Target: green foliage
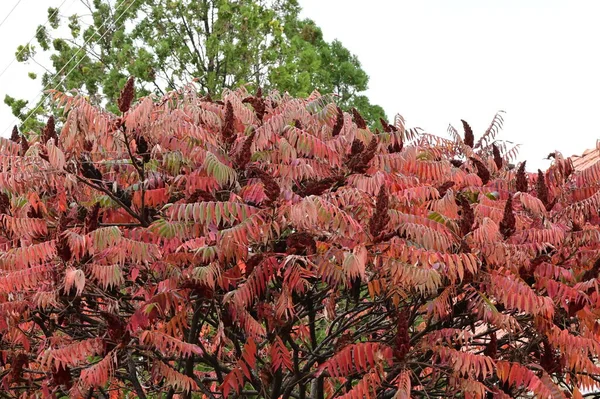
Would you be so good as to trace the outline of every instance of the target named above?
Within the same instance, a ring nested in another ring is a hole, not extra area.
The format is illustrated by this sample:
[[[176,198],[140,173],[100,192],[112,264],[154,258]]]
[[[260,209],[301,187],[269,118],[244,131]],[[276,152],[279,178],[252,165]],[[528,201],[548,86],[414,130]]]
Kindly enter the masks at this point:
[[[46,51],[50,49],[50,47],[48,39],[49,38],[47,29],[44,25],[40,25],[37,29],[36,34],[36,39],[40,45],[43,50]]]
[[[58,11],[59,13],[59,9],[51,7],[49,7],[47,12],[48,16],[48,21],[50,25],[53,29],[57,29],[58,28],[60,23],[59,16]]]
[[[50,53],[53,72],[45,73],[41,80],[43,89],[55,88],[62,91],[76,89],[89,96],[93,104],[113,105],[128,77],[134,75],[140,84],[137,96],[145,96],[151,93],[160,95],[196,78],[202,92],[218,96],[224,89],[246,84],[250,88],[276,89],[296,97],[306,97],[315,89],[324,94],[334,94],[342,109],[347,111],[355,106],[371,124],[386,116],[381,106],[373,105],[361,93],[367,89],[368,77],[357,58],[337,40],[330,43],[324,40],[321,29],[312,21],[299,19],[300,6],[296,0],[96,0],[88,3],[90,13],[86,16],[75,14],[61,19],[55,7],[47,9],[51,28],[38,27],[36,39],[42,51]],[[20,46],[18,61],[25,62],[36,56],[34,46]],[[39,104],[42,115],[53,113],[48,99],[42,98],[40,103],[30,105],[35,109]],[[23,121],[27,113],[5,101],[13,110],[13,114]],[[23,130],[39,128],[36,121],[28,122]]]
[[[17,61],[21,62],[25,62],[35,55],[35,51],[34,47],[28,44],[26,45],[22,45],[18,46],[16,51],[15,54]]]
[[[27,104],[27,101],[23,100],[18,100],[8,95],[6,95],[4,101],[10,108],[11,106],[12,113],[22,119],[24,118],[23,109]]]

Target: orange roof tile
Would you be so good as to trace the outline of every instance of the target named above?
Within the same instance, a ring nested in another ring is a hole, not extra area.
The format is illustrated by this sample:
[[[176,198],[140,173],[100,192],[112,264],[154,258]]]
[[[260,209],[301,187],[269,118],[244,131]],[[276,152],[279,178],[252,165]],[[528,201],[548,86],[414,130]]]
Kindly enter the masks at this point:
[[[596,148],[590,149],[585,150],[582,155],[575,155],[570,158],[572,160],[574,169],[577,171],[581,171],[586,169],[600,161],[600,140],[598,140],[596,144]]]

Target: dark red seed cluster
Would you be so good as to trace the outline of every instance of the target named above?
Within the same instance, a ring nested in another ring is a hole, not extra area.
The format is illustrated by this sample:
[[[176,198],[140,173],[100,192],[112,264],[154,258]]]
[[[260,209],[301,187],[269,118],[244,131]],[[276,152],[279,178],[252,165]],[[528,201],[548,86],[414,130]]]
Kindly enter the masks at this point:
[[[315,254],[317,250],[316,243],[313,237],[309,234],[305,232],[296,232],[289,235],[286,240],[287,250],[287,254],[304,255],[310,255]]]
[[[403,142],[401,139],[400,141],[396,141],[392,144],[388,146],[388,152],[391,153],[397,153],[402,151],[403,147]],[[392,133],[397,131],[398,129],[394,126],[389,124],[387,121],[382,118],[380,118],[380,122],[385,133]]]
[[[22,381],[23,373],[24,369],[28,366],[29,362],[29,358],[26,354],[21,352],[13,356],[11,363],[11,368],[10,372],[12,381],[17,382]]]
[[[215,197],[210,193],[204,190],[198,189],[197,189],[186,199],[186,203],[206,202],[215,201],[216,201]]]
[[[6,214],[9,212],[11,204],[10,205],[10,200],[7,194],[2,192],[0,192],[0,214]]]
[[[360,141],[355,139],[352,144],[350,156],[348,158],[346,164],[351,171],[358,173],[364,173],[368,169],[368,165],[370,161],[374,158],[377,148],[377,140],[374,136],[369,143],[369,145],[365,148],[363,143]]]
[[[337,112],[336,121],[332,131],[332,136],[336,136],[339,135],[343,128],[344,124],[344,115],[342,110],[338,107],[337,108]]]
[[[461,235],[464,236],[471,232],[473,225],[475,221],[475,217],[474,212],[469,202],[466,198],[462,197],[460,199],[461,212],[460,227]]]
[[[97,184],[102,184],[103,176],[101,172],[87,159],[85,157],[81,157],[80,162],[80,166],[83,176],[91,180]]]
[[[457,160],[456,159],[452,159],[451,161],[450,159],[450,163],[455,167],[459,168],[463,165],[463,161]]]
[[[480,178],[482,180],[482,184],[484,184],[484,185],[488,183],[490,179],[490,173],[486,166],[480,161],[478,159],[471,157],[470,159],[476,167],[477,169],[477,174]]]
[[[50,116],[45,126],[42,131],[41,138],[42,136],[42,143],[46,143],[48,140],[53,139],[57,142],[58,138],[55,126],[55,120],[53,116]]]
[[[528,182],[527,177],[525,171],[526,161],[523,161],[520,165],[517,171],[516,176],[516,191],[525,193],[528,192]]]
[[[384,132],[388,133],[392,133],[393,129],[393,125],[392,127],[385,119],[381,118],[380,119],[380,124],[381,124],[384,131]]]
[[[88,211],[87,215],[85,217],[84,223],[85,227],[85,231],[89,233],[97,229],[99,225],[99,219],[100,205],[101,204],[97,203],[92,207],[92,209]]]
[[[367,129],[367,125],[365,121],[358,111],[357,112],[356,108],[352,108],[352,112],[354,120],[354,121],[359,129]]]
[[[397,361],[402,362],[409,351],[411,346],[410,343],[409,329],[408,320],[404,311],[399,314],[397,325],[397,332],[394,341],[394,355]]]
[[[21,147],[20,154],[21,156],[25,156],[29,148],[29,144],[27,140],[24,136],[21,136],[20,139],[20,143]]]
[[[386,186],[382,186],[379,191],[376,202],[376,207],[374,213],[369,221],[369,231],[373,237],[379,237],[384,231],[389,221],[388,208],[389,210],[389,199],[387,191],[385,187]]]
[[[265,101],[262,95],[262,90],[259,86],[255,96],[246,98],[241,102],[251,104],[254,109],[258,119],[262,123],[266,110]]]
[[[247,259],[245,263],[246,267],[246,271],[245,272],[246,276],[250,275],[255,268],[256,267],[263,261],[265,257],[264,253],[259,253],[254,255]]]
[[[66,229],[67,231],[68,224],[70,220],[66,214],[62,214],[59,219],[59,222],[57,228],[57,238],[56,247],[57,253],[61,259],[65,262],[67,262],[71,259],[72,255],[71,249],[68,242],[67,235],[63,234]]]
[[[499,226],[499,230],[505,239],[509,237],[515,232],[516,228],[516,221],[513,210],[512,203],[512,196],[509,196],[507,201],[505,205],[504,214]]]
[[[333,186],[337,182],[343,181],[344,177],[342,176],[334,176],[318,180],[312,179],[307,181],[300,187],[295,190],[296,194],[302,197],[313,195],[320,195]]]
[[[146,163],[150,161],[150,155],[149,148],[148,144],[146,140],[143,136],[140,135],[135,138],[137,150],[138,155],[141,155],[144,163]]]
[[[107,329],[108,335],[112,341],[118,342],[122,339],[126,332],[126,324],[123,319],[118,316],[114,314],[102,311],[101,314],[105,321],[107,325]]]
[[[16,143],[19,143],[20,141],[20,137],[18,129],[16,125],[15,125],[12,130],[10,140]]]
[[[440,197],[444,197],[449,189],[455,185],[455,182],[451,181],[447,181],[440,186],[437,189],[439,193]]]
[[[84,151],[86,151],[91,152],[93,149],[93,142],[89,140],[85,139],[83,143],[83,147]]]
[[[501,156],[500,151],[496,145],[494,144],[492,144],[493,156],[494,162],[497,168],[497,169],[501,169],[503,165],[503,160]]]
[[[545,177],[544,173],[540,170],[538,168],[538,178],[536,182],[536,190],[537,198],[547,207],[550,203],[549,199],[549,195],[548,188],[545,181]]]
[[[350,156],[353,157],[359,155],[364,151],[365,147],[361,140],[356,139],[352,141],[351,148]]]
[[[492,332],[491,334],[490,332],[490,341],[486,346],[485,350],[484,351],[484,355],[491,357],[492,359],[496,359],[497,353],[497,336],[496,332]]]
[[[72,386],[72,382],[71,371],[69,367],[60,363],[57,369],[52,369],[52,381],[54,385],[59,386],[66,386],[67,389],[70,389]]]
[[[257,167],[249,167],[247,176],[252,177],[254,176],[259,178],[263,184],[265,194],[270,201],[275,201],[279,198],[280,192],[280,187],[272,176],[268,173],[264,171]]]
[[[464,120],[461,120],[464,130],[464,144],[472,148],[474,147],[474,134],[472,129],[468,123]]]
[[[403,147],[403,141],[398,141],[393,144],[388,146],[388,152],[391,153],[398,153],[402,151]]]
[[[543,346],[543,352],[540,357],[540,364],[545,371],[551,374],[561,369],[560,360],[560,356],[556,354],[554,349],[547,339],[542,340]]]
[[[256,134],[257,133],[253,130],[251,134],[245,139],[243,144],[239,151],[236,154],[234,158],[234,162],[237,168],[243,170],[245,169],[247,165],[250,161],[252,156],[251,147]]]
[[[135,95],[134,78],[130,77],[122,90],[118,99],[118,106],[119,110],[123,113],[127,112],[129,110]]]
[[[222,126],[221,133],[222,138],[225,143],[230,144],[234,142],[236,137],[235,138],[234,123],[234,112],[233,107],[230,101],[227,101],[226,106],[225,113],[224,122]]]
[[[597,278],[600,271],[600,258],[598,258],[594,263],[591,269],[587,270],[583,275],[581,278],[581,281],[586,281]]]

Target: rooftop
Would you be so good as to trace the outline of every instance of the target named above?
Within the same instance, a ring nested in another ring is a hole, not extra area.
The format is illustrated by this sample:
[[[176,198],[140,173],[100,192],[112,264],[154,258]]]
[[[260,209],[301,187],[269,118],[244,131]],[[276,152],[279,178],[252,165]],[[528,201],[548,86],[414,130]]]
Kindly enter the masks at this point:
[[[590,149],[585,150],[582,155],[575,155],[571,157],[572,163],[573,161],[573,166],[576,171],[581,171],[586,169],[600,161],[600,140],[597,140],[596,144],[596,148]]]

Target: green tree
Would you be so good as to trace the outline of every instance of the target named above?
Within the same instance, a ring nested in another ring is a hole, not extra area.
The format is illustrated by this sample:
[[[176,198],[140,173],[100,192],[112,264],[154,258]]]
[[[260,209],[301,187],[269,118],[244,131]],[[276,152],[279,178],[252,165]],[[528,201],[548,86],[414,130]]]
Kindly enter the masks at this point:
[[[63,90],[77,89],[90,96],[91,103],[113,104],[128,77],[133,74],[141,85],[140,96],[152,93],[163,94],[195,79],[203,92],[218,96],[221,91],[241,84],[289,92],[293,96],[308,96],[315,88],[324,94],[334,93],[342,109],[357,108],[370,123],[386,117],[382,108],[373,104],[361,93],[367,89],[368,77],[357,58],[338,41],[328,42],[313,21],[299,18],[300,5],[294,0],[80,0],[90,11],[92,25],[89,16],[73,15],[61,18],[55,8],[48,8],[50,28],[39,27],[36,34],[37,45],[20,46],[18,61],[23,62],[35,58],[39,51],[49,52],[53,68],[41,77],[42,87]],[[50,100],[43,98],[40,103],[33,104],[7,95],[4,101],[21,121],[27,120],[25,130],[34,128],[39,117],[50,113]],[[64,38],[65,26],[71,34]]]

